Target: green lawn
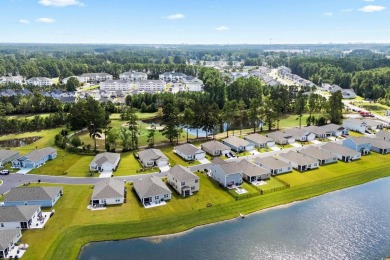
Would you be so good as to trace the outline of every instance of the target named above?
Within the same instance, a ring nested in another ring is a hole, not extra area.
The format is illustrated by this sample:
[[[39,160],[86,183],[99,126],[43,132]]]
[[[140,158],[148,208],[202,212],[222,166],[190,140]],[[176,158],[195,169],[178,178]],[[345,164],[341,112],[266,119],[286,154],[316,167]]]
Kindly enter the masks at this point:
[[[201,164],[197,161],[186,161],[179,156],[175,153],[173,152],[173,148],[175,147],[170,146],[168,147],[161,148],[161,150],[169,159],[170,165],[171,167],[177,165],[177,164],[185,166],[191,166],[197,165]]]
[[[50,113],[43,113],[41,114],[34,114],[18,115],[12,115],[6,116],[6,119],[23,118],[25,118],[29,120],[33,119],[35,116],[39,116],[43,118],[49,117]]]
[[[379,103],[371,103],[364,102],[360,103],[361,107],[375,114],[382,115],[384,115],[387,110],[390,110],[390,107],[383,105]]]
[[[123,176],[139,174],[137,172],[142,169],[142,167],[138,160],[135,158],[132,152],[121,153],[121,161],[118,167],[118,168],[114,174],[114,176]],[[153,169],[148,169],[144,171],[140,172],[141,173],[146,173],[157,172],[160,170],[157,168],[151,168]]]
[[[350,131],[349,132],[349,136],[358,137],[364,136],[363,135],[363,134],[358,132]]]
[[[284,184],[283,184],[274,178],[272,176],[270,179],[265,181],[267,183],[265,184],[257,187],[264,191],[267,191],[275,188],[279,188],[284,186]]]

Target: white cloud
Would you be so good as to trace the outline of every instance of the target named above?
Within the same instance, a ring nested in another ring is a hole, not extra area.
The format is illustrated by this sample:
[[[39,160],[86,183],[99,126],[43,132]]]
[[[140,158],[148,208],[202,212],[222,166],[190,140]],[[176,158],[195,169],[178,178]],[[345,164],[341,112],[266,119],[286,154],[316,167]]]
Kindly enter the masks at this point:
[[[55,19],[47,18],[39,18],[35,21],[43,23],[55,23],[56,21]]]
[[[40,0],[39,3],[45,6],[63,7],[75,5],[78,6],[84,6],[84,4],[83,3],[76,0]]]
[[[24,24],[29,24],[30,22],[30,21],[25,19],[21,19],[20,18],[19,23]]]
[[[230,30],[230,28],[225,26],[220,26],[216,28],[214,28],[218,31],[226,31]]]
[[[175,14],[164,17],[166,19],[171,20],[175,20],[184,19],[185,17],[185,15],[178,13],[179,14]]]
[[[322,14],[325,16],[333,16],[333,12],[326,12]]]
[[[353,12],[354,9],[353,8],[349,8],[347,9],[341,9],[341,12],[345,12],[343,13],[348,12]]]
[[[386,7],[382,6],[368,5],[366,6],[365,6],[359,9],[359,11],[366,12],[376,12],[381,11],[386,9]]]
[[[365,2],[374,2],[376,0],[362,0]]]

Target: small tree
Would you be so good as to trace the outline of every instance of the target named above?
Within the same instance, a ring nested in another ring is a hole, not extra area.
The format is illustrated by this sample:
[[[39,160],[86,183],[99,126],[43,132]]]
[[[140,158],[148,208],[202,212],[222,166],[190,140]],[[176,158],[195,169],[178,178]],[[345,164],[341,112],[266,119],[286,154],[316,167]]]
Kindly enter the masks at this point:
[[[71,138],[70,143],[74,148],[76,148],[82,145],[82,143],[79,137],[80,136],[75,135]]]

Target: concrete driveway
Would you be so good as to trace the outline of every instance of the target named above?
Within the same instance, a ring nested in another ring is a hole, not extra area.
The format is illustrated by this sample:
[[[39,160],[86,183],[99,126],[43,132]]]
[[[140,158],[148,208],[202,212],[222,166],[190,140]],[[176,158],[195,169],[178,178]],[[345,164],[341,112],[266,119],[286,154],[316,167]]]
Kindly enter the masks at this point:
[[[110,178],[112,176],[113,172],[111,171],[104,171],[100,173],[99,178]]]

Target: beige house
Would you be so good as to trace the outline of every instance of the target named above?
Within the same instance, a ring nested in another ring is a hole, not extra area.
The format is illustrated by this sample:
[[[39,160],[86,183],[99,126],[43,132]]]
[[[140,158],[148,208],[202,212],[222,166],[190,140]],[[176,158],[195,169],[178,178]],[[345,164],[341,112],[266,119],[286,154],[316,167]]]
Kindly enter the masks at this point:
[[[177,165],[173,167],[168,171],[168,182],[180,195],[184,196],[188,196],[193,195],[193,192],[195,192],[199,191],[199,177],[193,173],[186,167],[178,165]]]

